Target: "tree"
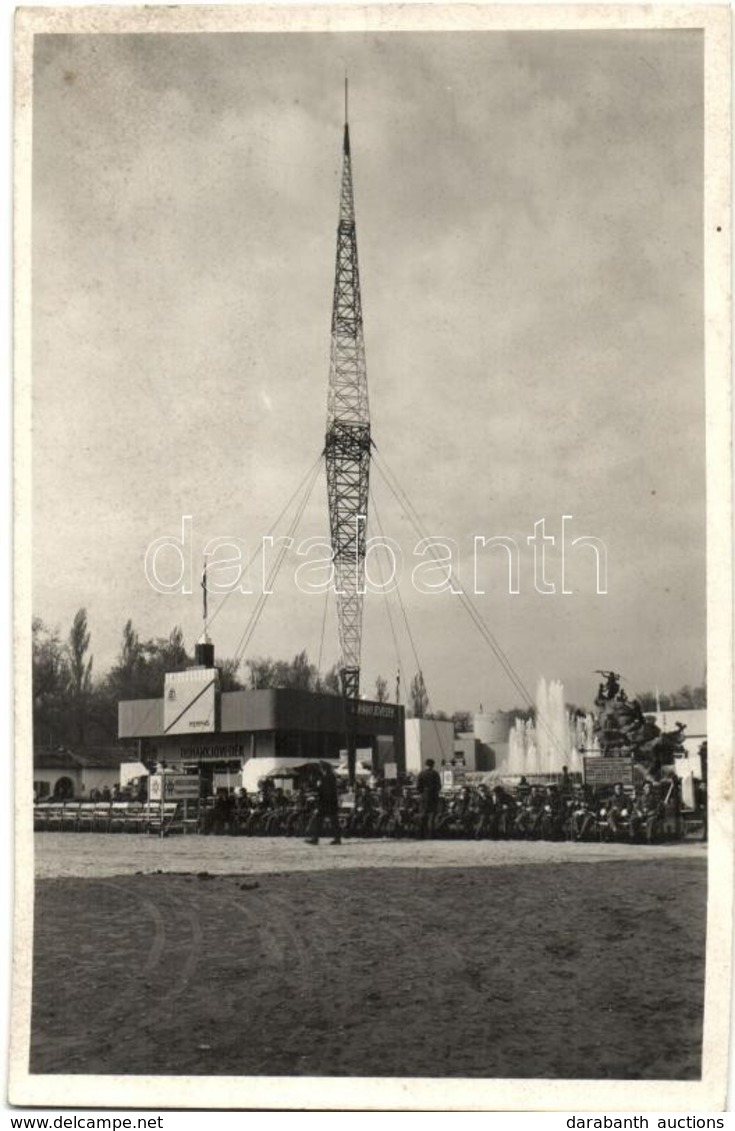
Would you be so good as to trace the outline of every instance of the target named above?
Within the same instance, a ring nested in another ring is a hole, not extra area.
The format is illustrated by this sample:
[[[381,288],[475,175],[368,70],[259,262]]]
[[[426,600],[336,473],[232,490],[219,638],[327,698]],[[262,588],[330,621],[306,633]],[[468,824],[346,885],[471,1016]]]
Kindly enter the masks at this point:
[[[635,696],[644,712],[652,713],[658,710],[665,711],[700,709],[707,708],[707,691],[706,684],[695,687],[685,685],[671,693],[657,693],[649,690]]]
[[[110,671],[105,681],[107,697],[116,703],[122,699],[155,698],[163,695],[165,676],[167,672],[182,671],[191,665],[192,661],[185,648],[182,630],[177,625],[167,637],[161,637],[141,642],[129,619],[124,627],[121,649],[117,663]]]
[[[671,709],[689,710],[706,708],[707,702],[707,692],[706,685],[697,686],[693,687],[687,684],[682,687],[671,696],[672,701],[671,705]]]
[[[536,713],[535,707],[525,707],[521,708],[516,708],[506,711],[500,712],[504,717],[508,725],[512,727],[516,720],[529,721],[534,722]]]
[[[418,718],[424,718],[428,707],[429,699],[426,689],[422,672],[420,670],[412,679],[410,690],[410,700],[413,717]]]
[[[302,651],[290,661],[276,660],[271,657],[258,657],[244,662],[248,672],[247,685],[250,689],[282,688],[306,690],[312,692],[337,695],[341,695],[341,686],[339,672],[336,664],[322,676],[315,665],[310,662],[306,651]]]
[[[269,657],[261,657],[246,661],[246,667],[248,671],[248,687],[252,690],[271,688],[276,686],[275,679],[275,661]]]
[[[324,694],[341,695],[341,686],[339,670],[335,663],[326,673],[324,677],[318,676],[316,690]]]
[[[315,690],[319,674],[316,666],[309,662],[307,654],[304,650],[294,657],[290,665],[284,665],[283,676],[283,686],[301,690]]]
[[[34,700],[42,702],[60,693],[68,681],[68,673],[64,651],[57,631],[50,630],[41,619],[36,617],[32,622],[32,675]]]
[[[185,648],[182,629],[176,625],[167,637],[159,637],[143,642],[140,646],[140,659],[137,672],[138,678],[142,680],[145,697],[157,697],[163,695],[166,672],[184,671],[191,665],[192,661]]]
[[[69,669],[66,651],[60,640],[58,631],[49,629],[39,617],[32,620],[32,681],[34,742],[50,746],[62,744],[68,741],[68,729],[69,725],[67,697],[69,682]]]
[[[117,733],[118,703],[124,700],[160,698],[163,694],[166,673],[186,670],[194,661],[186,650],[182,630],[177,625],[168,636],[141,641],[130,619],[123,628],[121,647],[117,662],[107,675],[102,685],[95,691],[94,702],[97,713],[93,718],[104,730],[107,740],[115,740]],[[243,686],[237,675],[240,661],[225,658],[217,664],[220,674],[220,687],[222,691],[238,690]]]
[[[112,667],[105,680],[105,686],[116,700],[137,698],[142,695],[141,687],[145,662],[144,650],[130,618],[123,627],[123,638],[117,663]]]
[[[66,649],[68,664],[68,686],[73,724],[74,741],[82,745],[85,739],[87,716],[91,698],[93,657],[86,658],[90,642],[86,609],[80,608],[74,618]]]
[[[128,619],[123,630],[123,639],[119,662],[119,669],[127,673],[132,673],[135,669],[136,665],[140,662],[142,652],[138,635],[133,628],[132,620]]]
[[[375,697],[377,702],[382,703],[386,703],[388,700],[388,685],[386,679],[382,675],[378,675],[375,684]]]
[[[71,689],[74,695],[78,697],[88,692],[91,688],[91,675],[93,663],[93,658],[86,659],[91,637],[88,626],[86,609],[80,608],[74,618],[67,646],[67,653],[69,664],[69,680]]]
[[[33,707],[34,740],[37,744],[53,747],[78,745],[91,741],[106,741],[117,734],[117,703],[110,703],[105,681],[93,682],[93,659],[88,655],[90,638],[86,609],[81,608],[75,616],[67,639],[63,644],[57,631],[48,629],[39,617],[32,621]]]
[[[692,707],[695,709],[703,709],[707,707],[707,689],[706,684],[692,688]]]
[[[248,672],[248,685],[251,689],[282,688],[325,692],[339,694],[339,679],[336,668],[331,669],[322,679],[315,665],[310,662],[305,650],[293,657],[292,661],[276,660],[270,657],[261,657],[245,661]]]
[[[455,711],[451,717],[454,727],[455,736],[464,733],[472,732],[474,720],[472,712],[464,711]]]
[[[183,633],[180,627],[176,626],[171,632],[168,638],[157,638],[153,645],[149,645],[152,664],[159,672],[161,679],[161,694],[163,690],[163,679],[166,673],[186,670],[191,664],[191,660],[185,648]]]
[[[237,676],[240,661],[234,658],[229,659],[224,659],[218,666],[220,674],[220,689],[224,692],[234,691],[242,689],[242,684]]]

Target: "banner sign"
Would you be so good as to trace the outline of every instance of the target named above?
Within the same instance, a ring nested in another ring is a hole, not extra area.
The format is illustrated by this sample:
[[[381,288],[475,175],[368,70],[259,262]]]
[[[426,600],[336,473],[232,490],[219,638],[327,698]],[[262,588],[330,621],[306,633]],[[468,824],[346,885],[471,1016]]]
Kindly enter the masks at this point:
[[[594,788],[611,786],[620,781],[625,786],[633,786],[633,757],[623,757],[609,758],[601,756],[585,756],[583,760],[584,770],[584,783]]]
[[[395,780],[398,776],[398,767],[396,762],[386,762],[383,767],[384,777],[385,780]]]

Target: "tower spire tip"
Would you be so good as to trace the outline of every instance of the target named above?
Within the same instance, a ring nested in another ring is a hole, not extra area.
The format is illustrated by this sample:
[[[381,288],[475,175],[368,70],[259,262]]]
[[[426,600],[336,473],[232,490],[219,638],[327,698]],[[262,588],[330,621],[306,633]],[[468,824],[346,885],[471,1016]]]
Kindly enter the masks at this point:
[[[346,71],[345,74],[344,97],[344,138],[343,151],[345,155],[350,155],[349,125],[348,124],[348,76]]]

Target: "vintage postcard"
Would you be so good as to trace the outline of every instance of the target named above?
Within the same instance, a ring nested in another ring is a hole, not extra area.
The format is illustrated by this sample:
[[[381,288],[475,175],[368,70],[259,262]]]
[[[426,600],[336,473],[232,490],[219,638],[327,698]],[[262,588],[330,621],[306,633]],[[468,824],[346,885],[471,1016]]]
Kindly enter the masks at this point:
[[[15,458],[16,866],[10,1103],[33,1107],[723,1111],[727,1102],[732,936],[732,474],[730,356],[730,10],[724,6],[421,6],[19,8],[15,44]]]

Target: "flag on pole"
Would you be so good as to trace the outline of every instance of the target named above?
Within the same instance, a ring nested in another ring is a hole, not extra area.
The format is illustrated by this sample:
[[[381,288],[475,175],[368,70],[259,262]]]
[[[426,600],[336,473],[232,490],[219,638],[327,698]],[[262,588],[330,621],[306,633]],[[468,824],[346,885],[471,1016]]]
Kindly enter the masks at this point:
[[[207,605],[207,565],[205,560],[201,582],[201,587],[203,591],[203,619],[206,626],[208,612]]]

